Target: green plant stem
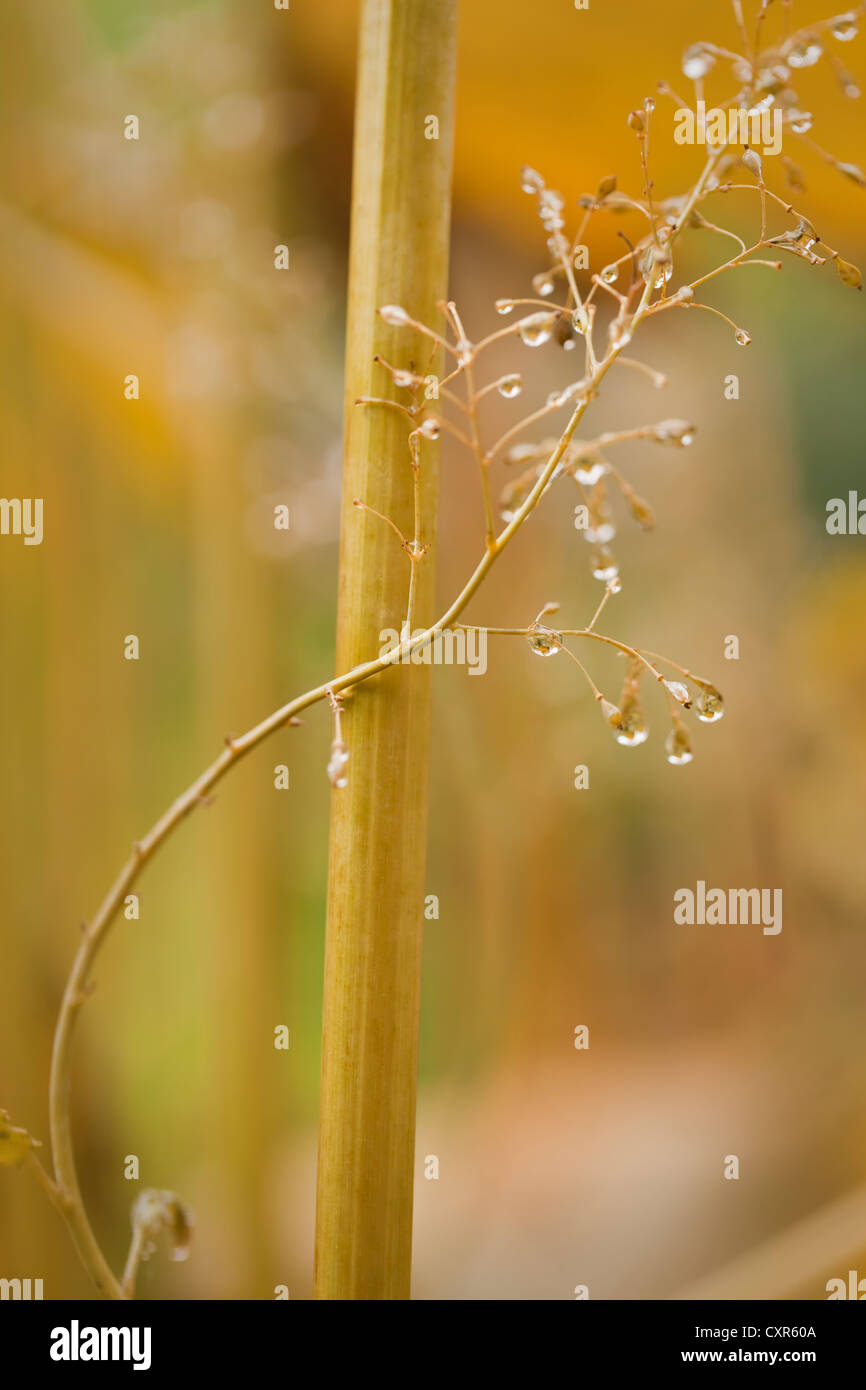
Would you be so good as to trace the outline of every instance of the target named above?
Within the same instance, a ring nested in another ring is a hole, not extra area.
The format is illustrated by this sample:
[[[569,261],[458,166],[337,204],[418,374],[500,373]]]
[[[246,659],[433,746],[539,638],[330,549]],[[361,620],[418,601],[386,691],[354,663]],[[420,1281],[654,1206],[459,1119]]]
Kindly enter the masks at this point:
[[[431,692],[429,667],[415,666],[400,680],[358,692],[346,706],[343,735],[350,752],[348,784],[333,795],[330,835],[316,1223],[315,1296],[321,1299],[408,1299],[410,1292],[413,1176]],[[424,324],[434,323],[447,290],[456,51],[456,0],[365,0],[361,20],[355,133],[346,371],[346,428],[338,622],[338,666],[350,665],[377,644],[382,628],[399,628],[407,610],[405,558],[384,528],[360,524],[352,499],[359,497],[420,540],[413,517],[423,517],[425,547],[434,544],[438,483],[433,452],[425,441],[415,471],[407,461],[407,427],[395,410],[354,408],[356,398],[384,392],[377,354],[389,359],[398,343],[419,368],[429,360],[430,342],[381,322],[376,309],[393,303]],[[432,615],[433,566],[428,556],[412,563],[409,619],[427,625]],[[438,119],[438,139],[425,138],[425,123]]]

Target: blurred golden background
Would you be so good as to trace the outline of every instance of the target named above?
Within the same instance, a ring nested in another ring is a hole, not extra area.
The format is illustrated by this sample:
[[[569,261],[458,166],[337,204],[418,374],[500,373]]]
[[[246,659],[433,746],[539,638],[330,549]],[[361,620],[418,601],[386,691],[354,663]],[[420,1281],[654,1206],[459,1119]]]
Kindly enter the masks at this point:
[[[695,762],[679,769],[664,762],[665,708],[654,702],[651,740],[635,753],[616,747],[571,663],[532,661],[522,641],[493,643],[484,680],[448,666],[436,672],[429,882],[441,915],[426,926],[414,1296],[426,1299],[560,1299],[587,1283],[593,1298],[671,1297],[860,1186],[866,1166],[862,808],[866,745],[865,541],[825,533],[825,502],[864,486],[863,301],[834,275],[787,258],[782,271],[733,275],[711,298],[754,337],[747,355],[710,315],[662,316],[636,353],[671,378],[663,395],[634,373],[619,373],[592,411],[592,431],[682,415],[699,426],[689,451],[625,445],[616,460],[658,512],[652,535],[621,522],[622,591],[606,609],[604,628],[718,679],[728,705],[720,728],[695,730]],[[336,584],[342,360],[356,7],[350,0],[297,1],[286,14],[232,0],[71,0],[2,10],[2,366],[3,496],[44,497],[44,544],[0,537],[2,752],[0,1106],[44,1141],[51,1032],[80,922],[92,913],[134,840],[233,734],[331,673]],[[92,1220],[115,1267],[124,1259],[134,1184],[123,1179],[124,1156],[139,1155],[142,1183],[178,1190],[196,1211],[196,1243],[187,1266],[154,1257],[139,1277],[143,1298],[271,1298],[276,1284],[310,1296],[327,818],[327,715],[321,709],[253,754],[169,844],[140,882],[141,919],[115,926],[76,1043],[74,1106],[79,1171]],[[639,192],[635,143],[624,118],[664,77],[681,86],[680,51],[692,41],[736,42],[729,4],[625,0],[579,12],[567,1],[474,0],[462,8],[452,286],[473,335],[498,328],[494,298],[522,294],[545,261],[542,233],[517,175],[530,162],[573,202],[608,173]],[[467,621],[521,626],[554,597],[569,627],[587,622],[601,594],[566,506],[553,493],[473,603]],[[0,1171],[0,1275],[44,1278],[46,1298],[91,1296],[62,1224],[25,1172]],[[438,575],[443,601],[462,585],[483,545],[476,479],[459,451],[445,448]],[[784,930],[675,926],[671,895],[701,878],[711,885],[783,888]],[[849,261],[864,259],[863,192],[803,149],[804,212]],[[855,1220],[807,1255],[771,1261],[764,1292],[822,1298],[828,1277],[866,1266],[866,1196]],[[802,75],[820,144],[850,163],[863,160],[863,114],[821,66]],[[699,154],[673,145],[671,108],[661,112],[651,154],[658,192],[679,192],[696,176]],[[529,399],[568,379],[554,349],[517,352]],[[622,247],[601,217],[589,249],[597,267]],[[756,201],[730,198],[731,225],[755,229]],[[618,665],[590,653],[588,664],[615,697]],[[856,42],[838,51],[865,81],[866,55]],[[290,504],[292,531],[274,532],[272,507]],[[494,435],[515,417],[503,401],[489,415]],[[274,244],[290,246],[291,271],[273,271]],[[740,1181],[723,1181],[723,1159],[740,1155]],[[140,141],[122,139],[126,114],[140,116]],[[288,1054],[271,1045],[278,1023],[292,1030]],[[575,1025],[590,1026],[590,1051],[573,1049]],[[286,762],[292,788],[274,790],[274,765]],[[798,23],[835,10],[795,3]],[[573,789],[575,765],[590,766],[590,790]],[[140,637],[140,661],[122,659],[128,633]],[[123,399],[127,374],[140,376],[141,400]],[[719,253],[695,238],[692,267]],[[740,374],[740,400],[723,396],[728,373]],[[424,1180],[426,1154],[440,1158],[439,1181]],[[724,660],[726,635],[739,636],[740,660]]]

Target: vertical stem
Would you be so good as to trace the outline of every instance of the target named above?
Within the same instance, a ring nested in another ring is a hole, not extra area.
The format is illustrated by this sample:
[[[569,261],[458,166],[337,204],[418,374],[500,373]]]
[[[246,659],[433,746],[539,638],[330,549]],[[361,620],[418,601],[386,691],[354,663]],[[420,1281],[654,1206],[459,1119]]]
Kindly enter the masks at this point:
[[[343,734],[350,753],[347,786],[332,795],[316,1231],[316,1297],[327,1299],[407,1299],[410,1293],[412,1208],[421,942],[423,913],[430,702],[429,667],[409,666],[373,679],[346,702]],[[384,304],[402,304],[413,318],[436,324],[436,302],[446,298],[454,103],[456,0],[364,0],[361,22],[353,188],[347,346],[345,455],[338,625],[338,668],[349,668],[379,647],[382,628],[399,629],[406,609],[406,558],[389,527],[372,525],[351,503],[355,496],[379,510],[409,535],[413,522],[413,479],[406,422],[398,411],[353,405],[358,395],[396,396],[392,385],[373,361],[375,352],[426,369],[430,342],[384,325],[375,311]],[[419,494],[427,545],[434,540],[437,500],[435,449],[422,443]],[[429,555],[417,568],[414,608],[419,625],[431,622],[433,568]],[[431,138],[430,116],[438,119],[438,139]]]

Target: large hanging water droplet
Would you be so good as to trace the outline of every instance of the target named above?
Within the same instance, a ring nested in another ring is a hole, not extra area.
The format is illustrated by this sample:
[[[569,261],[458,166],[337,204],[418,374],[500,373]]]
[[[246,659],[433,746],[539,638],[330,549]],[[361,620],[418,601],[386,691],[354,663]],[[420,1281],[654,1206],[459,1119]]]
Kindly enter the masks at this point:
[[[852,40],[858,35],[858,25],[855,15],[840,15],[832,27],[832,33],[834,38],[840,42],[847,42]]]
[[[698,80],[707,75],[715,64],[715,55],[703,44],[698,43],[687,48],[682,57],[681,64],[683,73],[692,80]]]
[[[617,742],[623,746],[632,747],[639,746],[647,740],[649,733],[648,721],[644,712],[638,703],[632,699],[628,703],[624,702],[622,708],[622,722],[616,734]]]
[[[520,395],[522,388],[522,377],[518,374],[511,374],[500,379],[497,386],[499,394],[506,399],[510,399]]]
[[[736,330],[735,339],[738,345],[743,346],[747,346],[751,344],[752,340],[751,335],[745,330],[740,328]]]
[[[813,34],[793,46],[787,54],[787,60],[791,67],[798,69],[810,67],[817,63],[822,55],[823,49],[821,43]]]
[[[545,657],[551,656],[561,651],[563,644],[562,634],[536,623],[526,636],[530,647],[534,654]]]
[[[657,290],[662,288],[671,280],[673,272],[673,265],[670,261],[657,273],[653,283],[653,288]]]
[[[724,713],[723,698],[719,690],[710,685],[702,686],[696,705],[696,710],[699,720],[709,723],[717,722],[722,718]]]
[[[532,282],[533,290],[542,297],[548,297],[553,294],[555,286],[553,280],[548,272],[542,272],[533,277]]]
[[[687,730],[682,724],[677,724],[671,730],[666,739],[665,748],[667,761],[673,765],[684,765],[692,761],[693,755]]]
[[[519,333],[521,339],[526,346],[533,347],[541,346],[550,340],[552,333],[557,321],[557,315],[541,312],[527,317],[520,322]]]

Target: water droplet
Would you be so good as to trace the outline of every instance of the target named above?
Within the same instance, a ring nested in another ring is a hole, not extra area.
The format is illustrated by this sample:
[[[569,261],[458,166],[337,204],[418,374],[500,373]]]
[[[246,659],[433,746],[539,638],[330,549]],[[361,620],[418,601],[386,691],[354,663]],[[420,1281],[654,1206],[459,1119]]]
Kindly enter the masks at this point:
[[[623,701],[622,712],[622,721],[616,733],[617,742],[623,746],[634,747],[641,745],[648,739],[649,729],[646,715],[638,703],[633,698],[627,703]]]
[[[439,438],[440,432],[440,422],[432,416],[423,422],[418,431],[423,437],[429,440],[435,440]]]
[[[854,15],[841,15],[836,20],[832,28],[833,37],[840,42],[847,42],[852,40],[858,35],[858,24]]]
[[[524,166],[521,172],[521,186],[523,191],[528,194],[536,194],[541,192],[545,186],[542,176],[535,170],[529,166]]]
[[[604,521],[593,527],[585,528],[584,537],[588,542],[605,546],[616,537],[616,527],[612,522]],[[602,574],[598,574],[594,577],[602,578]]]
[[[817,63],[823,52],[822,45],[813,34],[793,46],[787,54],[787,60],[791,67],[797,69],[810,67]]]
[[[331,746],[331,754],[327,769],[327,774],[332,785],[336,788],[345,788],[349,782],[345,769],[349,759],[349,752],[341,741],[335,740]]]
[[[592,559],[592,572],[594,578],[606,583],[616,578],[619,572],[619,568],[611,551],[605,546],[600,546],[594,553]]]
[[[572,316],[572,326],[577,333],[584,335],[588,329],[590,321],[588,312],[585,307],[581,305],[574,312]]]
[[[619,267],[615,264],[609,264],[603,268],[600,274],[600,278],[604,284],[611,285],[617,280],[619,272]]]
[[[622,582],[618,573],[608,581],[607,588],[612,595],[618,595],[622,590]]]
[[[540,656],[548,657],[558,653],[562,649],[563,643],[562,634],[538,624],[535,624],[528,634],[528,642],[533,653]]]
[[[673,271],[673,267],[672,263],[667,263],[657,275],[654,281],[653,289],[659,289],[663,288],[665,284],[669,282],[672,277]]]
[[[500,379],[497,386],[499,394],[506,399],[510,399],[520,395],[522,388],[522,377],[518,374],[511,374]]]
[[[534,291],[542,297],[548,297],[552,295],[555,289],[554,282],[548,272],[542,272],[532,278],[532,286]]]
[[[805,134],[812,128],[813,118],[811,112],[803,112],[795,109],[788,112],[788,118],[792,131],[799,135]]]
[[[706,76],[715,64],[715,56],[705,45],[698,43],[687,48],[682,57],[681,64],[683,73],[692,80],[698,80]]]
[[[674,699],[688,708],[691,704],[691,698],[690,693],[686,685],[678,680],[665,680],[662,683]]]
[[[671,447],[687,447],[691,445],[695,436],[695,427],[684,420],[678,419],[669,419],[661,422],[655,426],[652,437],[655,441]]]
[[[696,706],[697,715],[700,720],[708,723],[717,722],[723,717],[724,711],[722,694],[712,685],[706,685],[701,688]]]
[[[415,383],[416,379],[411,371],[401,370],[397,370],[393,372],[393,381],[396,386],[404,388],[411,388]]]
[[[647,114],[651,115],[654,111],[656,105],[655,100],[651,97],[646,97],[644,101],[644,108]]]
[[[575,348],[577,341],[571,319],[564,314],[558,316],[555,332],[555,338],[560,347],[564,350],[570,351]]]
[[[495,308],[498,313],[502,315],[509,315],[513,310],[515,306],[513,299],[499,299],[495,301]]]
[[[746,330],[739,328],[735,334],[735,339],[738,345],[747,346],[751,344],[752,340],[751,335]]]
[[[665,748],[667,761],[673,765],[684,765],[692,761],[693,755],[690,740],[687,731],[683,725],[678,723],[671,730],[666,739]]]
[[[410,324],[410,317],[404,308],[396,305],[387,305],[379,308],[379,313],[382,319],[388,324],[392,326],[404,326]]]
[[[519,333],[521,339],[526,346],[533,347],[541,346],[550,340],[552,333],[557,321],[557,315],[540,312],[527,317],[520,322]]]
[[[574,474],[578,482],[586,486],[594,486],[605,474],[608,470],[606,462],[597,455],[587,455],[576,463]]]

